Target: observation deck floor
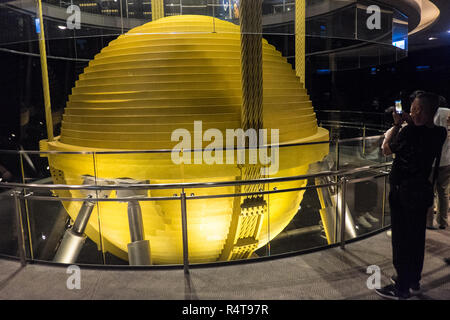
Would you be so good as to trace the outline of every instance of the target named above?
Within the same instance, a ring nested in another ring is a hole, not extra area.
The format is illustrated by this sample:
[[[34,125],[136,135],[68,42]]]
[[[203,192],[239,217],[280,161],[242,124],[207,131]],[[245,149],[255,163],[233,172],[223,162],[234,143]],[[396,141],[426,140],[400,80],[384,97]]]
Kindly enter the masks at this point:
[[[346,245],[345,251],[338,247],[312,253],[253,263],[237,264],[214,267],[190,268],[190,276],[186,279],[182,269],[124,270],[81,267],[81,289],[68,290],[66,286],[67,279],[71,275],[66,273],[66,267],[41,264],[29,264],[23,268],[16,260],[0,259],[0,299],[89,299],[93,300],[116,299],[162,299],[167,300],[200,299],[219,300],[224,299],[267,300],[340,299],[365,300],[382,299],[365,286],[368,278],[367,267],[375,264],[381,268],[381,285],[387,284],[394,271],[391,258],[391,239],[383,232],[374,236]],[[450,266],[446,265],[442,258],[450,257],[450,229],[445,230],[427,231],[425,262],[422,281],[423,295],[411,299],[424,300],[450,300]]]

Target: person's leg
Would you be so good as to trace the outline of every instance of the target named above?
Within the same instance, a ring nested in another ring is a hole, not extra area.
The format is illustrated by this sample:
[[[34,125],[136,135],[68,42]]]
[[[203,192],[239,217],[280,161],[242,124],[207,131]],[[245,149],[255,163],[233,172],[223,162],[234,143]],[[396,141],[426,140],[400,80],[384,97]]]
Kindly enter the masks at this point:
[[[408,219],[405,219],[405,211],[403,209],[399,200],[398,192],[392,186],[389,196],[389,200],[391,213],[392,247],[393,264],[397,274],[397,280],[396,285],[399,290],[403,292],[409,292],[409,267],[410,261],[409,256],[408,231],[409,227]]]
[[[421,278],[421,274],[423,269],[425,248],[426,226],[426,208],[420,210],[414,210],[411,214],[410,246],[410,270],[409,274],[410,280],[410,285],[415,286],[420,282]]]
[[[404,235],[405,237],[404,228],[404,213],[400,204],[398,194],[398,190],[391,186],[391,190],[389,194],[389,200],[391,216],[392,244],[393,264],[397,273],[395,284],[391,284],[375,290],[376,294],[384,298],[394,300],[407,299],[411,296],[409,291],[408,276],[407,277],[408,269],[408,260],[407,247],[405,246]]]
[[[437,181],[436,186],[438,198],[438,203],[437,222],[440,227],[448,227],[448,217],[447,219],[449,206],[448,195],[448,189],[450,178],[450,166],[446,166],[444,167],[440,167],[439,171],[439,175]]]

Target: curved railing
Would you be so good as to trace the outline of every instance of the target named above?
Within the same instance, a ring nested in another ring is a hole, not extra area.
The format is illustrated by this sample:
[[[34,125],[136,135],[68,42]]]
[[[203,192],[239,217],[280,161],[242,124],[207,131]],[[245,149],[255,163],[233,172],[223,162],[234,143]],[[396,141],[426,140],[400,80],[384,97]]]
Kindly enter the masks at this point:
[[[145,159],[146,155],[164,154],[169,155],[171,150],[112,152],[0,151],[3,163],[16,163],[20,173],[13,182],[0,182],[1,219],[3,227],[0,237],[0,252],[2,256],[20,258],[23,264],[29,261],[48,261],[106,266],[135,264],[128,248],[128,263],[123,251],[114,247],[111,237],[124,226],[111,224],[106,209],[107,203],[120,206],[125,211],[117,213],[126,221],[128,202],[128,216],[131,244],[134,236],[150,242],[150,247],[159,242],[158,234],[170,233],[170,240],[166,235],[167,245],[173,240],[173,246],[167,249],[179,253],[168,258],[155,256],[158,265],[184,266],[186,271],[189,265],[224,263],[230,260],[231,255],[206,258],[200,255],[216,246],[215,231],[201,229],[195,220],[200,219],[195,215],[201,202],[206,211],[244,197],[262,199],[268,203],[260,231],[259,246],[248,256],[234,256],[233,261],[247,261],[307,252],[339,245],[343,247],[345,243],[384,229],[389,225],[390,220],[386,197],[388,193],[386,179],[392,160],[382,156],[380,148],[384,135],[365,136],[347,139],[334,139],[314,143],[279,146],[298,154],[299,148],[308,148],[317,144],[329,144],[329,153],[323,161],[311,164],[305,174],[290,176],[278,176],[261,179],[232,181],[203,181],[183,183],[154,183],[147,181],[105,181],[99,174],[85,179],[83,184],[59,184],[53,171],[53,182],[49,172],[51,164],[47,157],[60,157],[91,158],[96,173],[100,172],[102,161],[118,156]],[[155,222],[144,214],[141,223],[147,228],[155,228],[149,233],[131,224],[130,215],[140,211],[142,205],[144,212],[153,205],[171,209],[175,214],[169,217],[162,215],[157,217],[163,225],[154,227]],[[271,203],[296,198],[300,193],[303,197],[297,212],[281,226]],[[368,128],[357,123],[326,123],[321,124],[342,133],[345,127],[356,128],[362,133]],[[91,204],[93,209],[83,222],[68,216],[67,209],[80,208],[79,215]],[[63,252],[68,230],[86,230],[88,238],[81,232],[70,239],[72,247]],[[222,230],[218,219],[205,222],[204,227],[217,229],[217,234],[231,232]],[[261,188],[249,192],[240,188],[246,185],[257,185]],[[72,260],[64,260],[64,255],[72,255]],[[47,174],[37,174],[39,167]],[[384,129],[372,127],[381,133]],[[203,234],[209,232],[208,237],[201,238]],[[70,252],[75,246],[79,252]]]

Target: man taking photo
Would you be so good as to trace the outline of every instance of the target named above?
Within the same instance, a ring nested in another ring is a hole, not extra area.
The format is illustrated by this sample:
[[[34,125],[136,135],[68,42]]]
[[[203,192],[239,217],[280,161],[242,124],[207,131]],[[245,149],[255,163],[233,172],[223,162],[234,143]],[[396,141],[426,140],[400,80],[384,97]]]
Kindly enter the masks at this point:
[[[383,146],[383,152],[386,156],[394,153],[395,157],[389,178],[390,186],[389,201],[391,212],[393,263],[398,275],[391,278],[392,284],[376,290],[376,293],[385,298],[397,300],[402,299],[408,299],[411,295],[420,293],[420,283],[424,257],[427,210],[433,203],[433,187],[429,179],[435,159],[439,157],[447,134],[446,128],[434,125],[433,120],[439,104],[439,97],[431,93],[421,93],[413,101],[410,114],[393,112],[394,126]],[[402,124],[406,121],[407,125],[402,128]]]

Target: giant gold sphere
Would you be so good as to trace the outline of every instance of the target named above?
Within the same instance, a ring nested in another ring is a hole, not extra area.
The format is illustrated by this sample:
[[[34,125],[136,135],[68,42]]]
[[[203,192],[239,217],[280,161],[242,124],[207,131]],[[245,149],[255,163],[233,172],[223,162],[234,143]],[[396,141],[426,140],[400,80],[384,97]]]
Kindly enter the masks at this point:
[[[171,141],[171,133],[178,128],[193,130],[194,121],[202,121],[204,130],[215,127],[223,132],[240,127],[241,97],[240,34],[239,26],[207,16],[184,16],[165,17],[133,29],[114,40],[94,58],[76,83],[65,109],[60,136],[53,142],[42,142],[42,150],[73,151],[98,151],[171,149],[178,143]],[[272,239],[286,227],[298,210],[304,192],[295,191],[266,195],[267,207],[259,221],[257,234],[249,235],[253,242],[247,246],[235,242],[239,235],[246,240],[245,228],[232,223],[242,199],[233,197],[187,201],[189,262],[196,263],[239,258],[239,255],[224,255],[225,250],[237,252],[252,252]],[[83,184],[83,177],[89,175],[104,179],[128,178],[138,180],[147,180],[150,184],[189,182],[232,181],[242,179],[241,168],[235,164],[192,164],[176,165],[172,162],[170,153],[110,154],[48,154],[54,183]],[[291,66],[272,45],[263,40],[263,88],[264,128],[280,130],[280,145],[328,140],[328,131],[318,127],[315,115],[309,97]],[[150,241],[152,259],[155,264],[182,263],[182,248],[180,200],[160,201],[140,201],[144,223],[145,238]],[[127,214],[127,204],[123,202],[98,202],[85,233],[104,250],[127,260],[127,245],[130,241]],[[274,176],[289,176],[305,174],[310,164],[321,160],[328,152],[328,144],[312,145],[280,148],[279,172]],[[185,190],[186,194],[207,195],[240,192],[238,186]],[[303,187],[307,181],[293,181],[263,186],[265,190]],[[81,201],[63,201],[64,206],[71,217],[75,219],[81,206]],[[181,193],[179,189],[167,190],[151,190],[146,194],[151,197],[170,196]],[[54,191],[61,197],[81,198],[86,196],[80,191]],[[114,190],[109,198],[117,197]]]

